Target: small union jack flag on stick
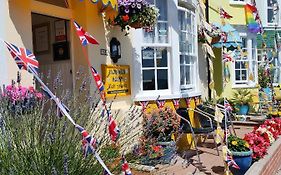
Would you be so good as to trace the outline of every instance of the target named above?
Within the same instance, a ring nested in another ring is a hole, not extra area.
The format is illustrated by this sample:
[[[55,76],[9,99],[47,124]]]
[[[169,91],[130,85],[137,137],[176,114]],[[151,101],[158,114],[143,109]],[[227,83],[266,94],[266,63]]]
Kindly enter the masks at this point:
[[[97,140],[93,137],[90,135],[89,134],[84,128],[79,125],[76,125],[76,127],[82,135],[82,142],[83,154],[85,158],[88,154],[94,153],[93,152],[96,150],[97,146]]]
[[[87,46],[89,43],[94,44],[99,44],[96,39],[83,29],[78,23],[74,21],[74,25],[76,29],[77,35],[78,35],[82,45],[85,46]]]
[[[38,74],[39,66],[39,64],[34,55],[30,50],[23,48],[18,47],[5,41],[4,41],[11,55],[14,59],[16,63],[20,70],[21,69],[28,70],[29,72],[31,71],[29,67],[32,67],[35,71],[34,73]]]
[[[186,104],[188,109],[189,107],[190,109],[191,98],[185,98]]]
[[[229,101],[225,99],[224,102],[224,107],[226,111],[232,111],[233,109],[229,102],[227,102]]]
[[[236,169],[240,169],[240,168],[234,160],[232,156],[228,154],[226,157],[226,162],[228,166],[228,167],[232,167]]]
[[[165,100],[156,100],[158,108],[161,109],[163,109],[165,105]]]
[[[149,103],[149,101],[141,101],[139,102],[142,107],[142,111],[145,112]]]
[[[108,108],[107,111],[109,125],[108,127],[111,140],[115,142],[117,141],[120,135],[120,131],[115,120],[114,121],[113,115],[112,115],[110,110]]]
[[[222,18],[227,19],[234,18],[226,12],[226,11],[222,8],[219,9],[220,17]]]
[[[175,109],[178,109],[180,105],[180,99],[173,99],[173,104]]]
[[[96,84],[97,88],[99,89],[102,101],[105,102],[105,96],[104,89],[104,85],[102,81],[101,77],[97,71],[92,65],[91,68],[92,75]]]
[[[132,175],[132,173],[129,167],[129,165],[127,161],[126,160],[124,155],[122,155],[122,175]]]

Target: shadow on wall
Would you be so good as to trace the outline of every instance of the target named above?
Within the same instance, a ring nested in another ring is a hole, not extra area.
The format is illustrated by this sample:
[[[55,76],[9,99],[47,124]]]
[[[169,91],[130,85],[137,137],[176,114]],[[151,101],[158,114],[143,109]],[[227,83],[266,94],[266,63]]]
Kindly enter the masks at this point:
[[[9,42],[15,42],[15,40],[22,42],[24,47],[30,50],[32,50],[32,29],[30,8],[31,4],[24,1],[10,1],[8,2],[10,19],[12,20],[12,24],[10,28],[9,29],[9,33],[13,36],[10,40],[12,40]],[[14,44],[18,45],[20,44],[16,43]]]
[[[218,96],[220,96],[222,94],[223,90],[223,72],[222,68],[221,53],[221,49],[214,49],[214,54],[215,52],[216,59],[213,59],[214,69],[214,75],[215,89]]]

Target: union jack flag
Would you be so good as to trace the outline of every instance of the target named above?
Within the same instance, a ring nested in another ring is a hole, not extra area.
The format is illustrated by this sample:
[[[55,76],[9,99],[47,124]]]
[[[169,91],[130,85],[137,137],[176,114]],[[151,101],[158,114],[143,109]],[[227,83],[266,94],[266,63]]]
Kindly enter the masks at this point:
[[[228,166],[228,167],[232,167],[236,169],[240,169],[240,168],[234,160],[232,156],[227,154],[226,158],[226,162]]]
[[[83,154],[85,158],[88,154],[89,154],[94,152],[97,147],[97,141],[93,136],[89,135],[87,131],[82,127],[80,125],[76,125],[76,127],[82,135],[82,144]]]
[[[100,76],[96,70],[92,65],[91,67],[91,71],[94,79],[96,83],[97,87],[100,91],[100,92],[104,90],[104,86]]]
[[[226,53],[223,53],[223,62],[234,62],[234,61],[230,54]]]
[[[129,165],[127,161],[126,160],[124,155],[122,155],[122,162],[123,160],[122,167],[122,174],[125,175],[132,175],[132,173],[129,167]]]
[[[178,109],[180,105],[180,99],[173,99],[173,104],[175,109]]]
[[[227,41],[227,37],[228,39],[227,34],[228,33],[222,32],[220,34],[221,39],[220,40],[224,43],[228,42]]]
[[[223,8],[218,9],[220,10],[219,13],[220,13],[220,17],[226,19],[234,18],[226,12]]]
[[[34,55],[30,50],[24,48],[20,48],[16,46],[5,41],[4,41],[11,55],[14,59],[16,63],[20,70],[21,69],[28,70],[30,73],[31,71],[33,72],[37,74],[38,74],[39,64]],[[33,69],[35,71],[29,70],[33,68]]]
[[[165,100],[157,100],[156,103],[157,101],[157,105],[159,109],[163,109],[165,104]]]
[[[224,106],[225,110],[230,111],[234,110],[233,109],[229,102],[225,99],[224,102]]]
[[[188,109],[189,107],[190,109],[190,105],[191,99],[189,98],[185,98],[186,104]]]
[[[74,25],[76,29],[77,35],[78,35],[82,45],[85,46],[89,44],[89,43],[94,44],[99,44],[96,39],[84,30],[78,23],[74,21]]]
[[[147,107],[149,103],[149,101],[141,101],[139,102],[142,107],[143,112],[145,112]]]
[[[108,127],[111,140],[115,142],[116,142],[120,135],[120,131],[118,127],[116,122],[113,117],[110,110],[107,110],[108,119],[109,125]]]

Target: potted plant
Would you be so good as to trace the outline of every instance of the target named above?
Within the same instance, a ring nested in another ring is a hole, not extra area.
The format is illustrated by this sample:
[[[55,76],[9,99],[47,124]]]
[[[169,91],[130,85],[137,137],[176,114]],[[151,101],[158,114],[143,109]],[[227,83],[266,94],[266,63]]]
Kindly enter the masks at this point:
[[[157,19],[159,15],[159,11],[156,7],[151,5],[147,2],[144,0],[118,0],[119,12],[119,13],[113,22],[114,25],[118,25],[121,27],[122,31],[131,27],[136,28],[152,28],[157,23]]]
[[[239,169],[236,169],[232,167],[229,167],[231,171],[234,175],[244,175],[251,165],[252,161],[252,151],[249,147],[249,143],[246,141],[236,136],[232,135],[230,135],[229,137],[228,135],[228,140],[227,142],[228,148],[231,152],[233,159],[239,167]]]
[[[266,100],[271,100],[271,95],[272,97],[271,90],[271,73],[270,69],[265,66],[267,65],[259,65],[258,72],[258,77],[259,85],[261,89],[261,92],[264,92],[259,95],[261,96],[265,96]]]
[[[174,134],[178,131],[180,122],[180,120],[176,114],[173,110],[169,108],[165,108],[164,110],[155,110],[148,114],[144,114],[143,129],[142,146],[143,154],[146,158],[147,162],[162,163],[169,163],[176,150],[175,143],[172,138]]]
[[[235,105],[238,109],[238,114],[240,115],[244,115],[248,114],[249,108],[249,104],[253,101],[251,92],[249,90],[245,89],[238,89],[237,91],[233,93],[233,98],[231,99],[232,103],[236,104]]]

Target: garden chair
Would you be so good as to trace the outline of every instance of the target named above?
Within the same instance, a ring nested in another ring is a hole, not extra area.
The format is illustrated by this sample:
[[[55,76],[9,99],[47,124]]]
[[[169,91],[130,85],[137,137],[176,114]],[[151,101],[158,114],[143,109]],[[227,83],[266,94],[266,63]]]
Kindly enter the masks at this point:
[[[176,111],[179,116],[180,116],[181,120],[180,125],[180,131],[187,134],[192,134],[193,141],[195,145],[195,146],[199,161],[200,161],[197,145],[197,140],[195,136],[198,135],[202,135],[207,136],[204,138],[207,138],[211,135],[213,136],[214,142],[218,155],[219,155],[218,145],[217,144],[215,140],[215,129],[213,126],[212,119],[207,115],[196,110],[188,108],[189,109],[184,108],[180,108]],[[195,116],[199,118],[199,122],[201,127],[197,128],[192,126],[190,122],[189,113],[188,115],[188,110],[190,110],[194,111]],[[203,140],[205,141],[207,139]]]
[[[213,106],[209,106],[201,104],[196,107],[196,110],[210,117],[212,120],[213,127],[216,129],[217,127],[217,121],[215,119],[215,108]],[[227,124],[227,128],[231,128],[230,132],[232,133],[230,134],[236,135],[236,132],[234,128],[233,121],[233,120],[235,117],[233,113],[229,111],[226,111],[227,116],[228,120],[226,124]],[[223,114],[225,113],[225,109],[223,105],[219,104],[216,105]],[[221,128],[224,130],[226,129],[225,124],[225,117],[220,124]]]

